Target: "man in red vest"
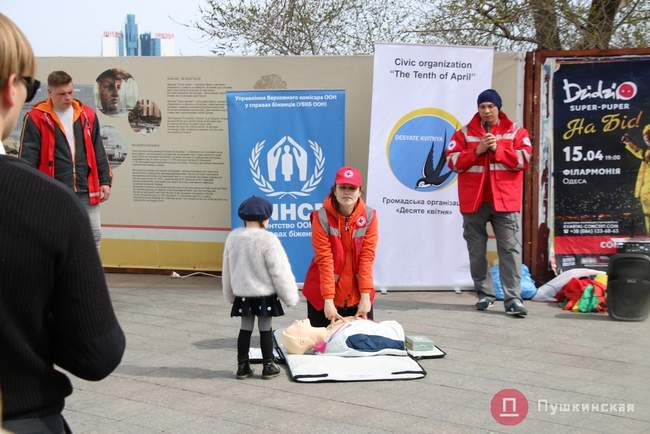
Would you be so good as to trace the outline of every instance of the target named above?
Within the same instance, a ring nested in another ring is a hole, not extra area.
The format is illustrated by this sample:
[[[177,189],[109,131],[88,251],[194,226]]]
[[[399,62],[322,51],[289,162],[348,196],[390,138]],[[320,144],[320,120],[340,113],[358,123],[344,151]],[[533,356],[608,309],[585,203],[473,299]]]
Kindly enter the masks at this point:
[[[99,122],[94,111],[73,97],[72,77],[64,71],[53,71],[48,77],[48,99],[35,104],[25,117],[21,136],[20,157],[45,174],[58,180],[75,192],[85,207],[88,213],[96,246],[99,251],[101,235],[101,226],[99,204],[110,198],[112,175],[110,165],[102,142]]]
[[[523,173],[527,167],[533,151],[527,131],[523,128],[519,128],[501,111],[502,103],[500,95],[494,89],[488,89],[479,94],[477,101],[478,111],[469,123],[454,134],[446,151],[448,166],[458,174],[458,186],[460,209],[463,216],[464,237],[467,243],[470,259],[470,271],[478,297],[476,308],[482,311],[493,305],[495,298],[494,290],[487,282],[487,262],[486,257],[487,237],[486,224],[490,221],[496,237],[500,276],[504,292],[504,305],[507,314],[523,317],[528,314],[520,295],[521,244],[519,217],[522,201]]]

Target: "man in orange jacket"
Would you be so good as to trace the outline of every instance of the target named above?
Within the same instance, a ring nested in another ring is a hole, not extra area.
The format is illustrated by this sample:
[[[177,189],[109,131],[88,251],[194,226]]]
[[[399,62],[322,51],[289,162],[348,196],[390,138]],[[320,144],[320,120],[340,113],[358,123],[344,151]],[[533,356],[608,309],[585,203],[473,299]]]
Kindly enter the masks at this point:
[[[88,213],[96,246],[99,252],[101,234],[100,210],[99,203],[108,200],[111,190],[112,174],[109,162],[102,141],[99,122],[94,111],[73,97],[74,89],[71,76],[63,71],[54,71],[48,75],[48,99],[35,104],[31,111],[25,115],[21,136],[20,157],[40,171],[62,183],[75,192]]]
[[[487,237],[486,224],[491,223],[496,237],[500,276],[504,292],[504,305],[507,314],[523,317],[528,314],[520,295],[521,241],[519,226],[519,216],[522,200],[523,172],[527,167],[533,151],[527,131],[523,128],[519,128],[501,111],[502,103],[500,95],[494,89],[488,89],[479,94],[477,99],[478,111],[469,123],[454,134],[446,151],[448,166],[458,174],[458,186],[460,209],[463,216],[464,237],[467,243],[470,260],[470,271],[478,297],[476,308],[482,311],[492,306],[495,300],[494,289],[487,284],[487,262],[486,257]]]

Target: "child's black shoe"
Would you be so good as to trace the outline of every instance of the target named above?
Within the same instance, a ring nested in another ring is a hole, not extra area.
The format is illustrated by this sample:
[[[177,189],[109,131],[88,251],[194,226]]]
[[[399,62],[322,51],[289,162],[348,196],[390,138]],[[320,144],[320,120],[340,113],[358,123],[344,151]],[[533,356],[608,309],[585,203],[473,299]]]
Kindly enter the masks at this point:
[[[265,379],[269,379],[274,377],[278,375],[280,372],[280,368],[271,361],[268,362],[264,361],[263,366],[262,377]]]
[[[237,379],[245,379],[253,375],[254,371],[253,370],[250,366],[249,362],[243,362],[238,364],[238,367],[236,375]]]

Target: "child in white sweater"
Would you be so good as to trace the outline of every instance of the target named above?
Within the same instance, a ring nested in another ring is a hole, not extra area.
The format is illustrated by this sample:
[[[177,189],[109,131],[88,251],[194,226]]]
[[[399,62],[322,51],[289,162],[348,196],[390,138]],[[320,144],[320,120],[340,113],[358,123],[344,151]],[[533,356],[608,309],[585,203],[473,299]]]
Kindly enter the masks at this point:
[[[239,205],[238,214],[245,223],[245,227],[233,230],[226,240],[223,257],[222,276],[223,295],[226,301],[232,304],[231,317],[241,316],[241,326],[238,338],[238,367],[236,375],[238,379],[245,379],[253,374],[249,361],[250,340],[254,326],[255,317],[257,316],[263,362],[262,378],[267,379],[277,376],[280,371],[273,361],[272,317],[285,315],[280,300],[290,307],[295,305],[299,302],[298,288],[287,256],[279,240],[273,233],[266,230],[272,211],[272,205],[263,198],[252,196]]]

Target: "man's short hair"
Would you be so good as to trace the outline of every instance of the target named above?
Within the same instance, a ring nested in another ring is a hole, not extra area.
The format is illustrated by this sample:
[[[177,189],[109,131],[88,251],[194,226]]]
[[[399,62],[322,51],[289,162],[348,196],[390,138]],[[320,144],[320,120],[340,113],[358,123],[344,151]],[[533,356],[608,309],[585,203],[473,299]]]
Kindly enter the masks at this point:
[[[36,66],[32,48],[22,31],[4,14],[0,13],[0,86],[4,86],[11,75],[15,74],[19,77],[33,77]]]
[[[48,76],[48,87],[57,87],[61,86],[66,85],[72,82],[72,78],[69,74],[64,71],[52,71]]]
[[[103,72],[97,77],[96,82],[100,83],[106,79],[119,80],[127,80],[132,78],[131,74],[121,69],[115,68],[111,68],[113,69],[108,69]]]

